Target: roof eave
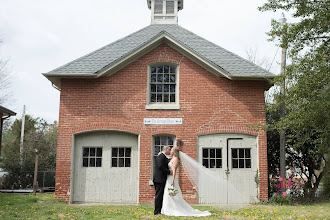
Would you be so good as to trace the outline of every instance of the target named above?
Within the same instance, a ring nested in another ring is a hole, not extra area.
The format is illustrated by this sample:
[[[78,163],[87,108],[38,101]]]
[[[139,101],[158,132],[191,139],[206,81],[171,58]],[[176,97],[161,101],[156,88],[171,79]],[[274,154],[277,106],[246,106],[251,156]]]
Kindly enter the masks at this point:
[[[0,106],[0,112],[3,113],[3,116],[10,116],[8,117],[12,116],[15,116],[16,114],[16,113],[2,106]]]
[[[62,73],[64,74],[58,73],[42,73],[42,75],[43,75],[52,83],[53,87],[54,87],[59,90],[61,89],[61,79],[64,78],[95,78],[98,76],[95,74],[74,74]]]

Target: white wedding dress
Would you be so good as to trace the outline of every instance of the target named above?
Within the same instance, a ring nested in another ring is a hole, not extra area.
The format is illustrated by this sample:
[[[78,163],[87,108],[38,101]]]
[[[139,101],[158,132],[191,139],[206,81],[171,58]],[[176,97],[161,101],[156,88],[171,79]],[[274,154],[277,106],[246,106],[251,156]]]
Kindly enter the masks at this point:
[[[174,184],[174,188],[178,191],[176,195],[174,196],[170,196],[168,192],[168,189],[171,185],[172,180],[173,176],[172,175],[168,175],[165,187],[163,200],[163,204],[161,212],[162,214],[170,216],[205,216],[211,215],[211,213],[207,211],[202,212],[193,208],[183,199],[182,194],[180,187],[178,183],[177,176],[175,178]],[[172,170],[172,164],[171,161],[168,165],[170,170]]]

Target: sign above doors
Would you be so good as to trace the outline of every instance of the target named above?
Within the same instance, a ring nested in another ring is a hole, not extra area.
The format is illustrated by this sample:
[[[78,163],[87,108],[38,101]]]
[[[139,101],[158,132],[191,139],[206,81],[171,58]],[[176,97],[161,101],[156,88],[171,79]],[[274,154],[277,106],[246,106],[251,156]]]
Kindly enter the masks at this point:
[[[146,125],[157,124],[161,125],[168,124],[174,125],[172,124],[182,124],[183,120],[182,118],[144,118],[144,124]]]

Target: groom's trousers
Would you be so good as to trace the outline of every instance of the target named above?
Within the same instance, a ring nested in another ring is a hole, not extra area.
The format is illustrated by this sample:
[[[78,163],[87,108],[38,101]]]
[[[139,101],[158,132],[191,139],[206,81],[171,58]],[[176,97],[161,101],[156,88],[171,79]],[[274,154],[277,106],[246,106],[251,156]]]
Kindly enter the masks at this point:
[[[163,197],[164,193],[165,183],[154,183],[155,191],[156,191],[155,198],[155,208],[154,213],[155,215],[160,214],[161,214],[162,205],[163,201]]]

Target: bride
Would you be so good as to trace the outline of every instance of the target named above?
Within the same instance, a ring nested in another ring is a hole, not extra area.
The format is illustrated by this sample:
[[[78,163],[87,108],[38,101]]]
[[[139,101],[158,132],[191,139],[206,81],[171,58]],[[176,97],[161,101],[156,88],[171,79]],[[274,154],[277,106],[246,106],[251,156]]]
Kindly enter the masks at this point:
[[[170,153],[172,157],[171,161],[168,164],[169,169],[173,171],[173,175],[168,175],[167,178],[164,193],[162,210],[161,211],[162,214],[172,216],[207,216],[212,214],[208,211],[204,211],[204,212],[194,209],[183,199],[181,190],[178,181],[176,177],[177,169],[180,165],[180,151],[177,147],[173,147]],[[177,195],[169,195],[169,188],[170,188],[172,187],[177,191]]]

